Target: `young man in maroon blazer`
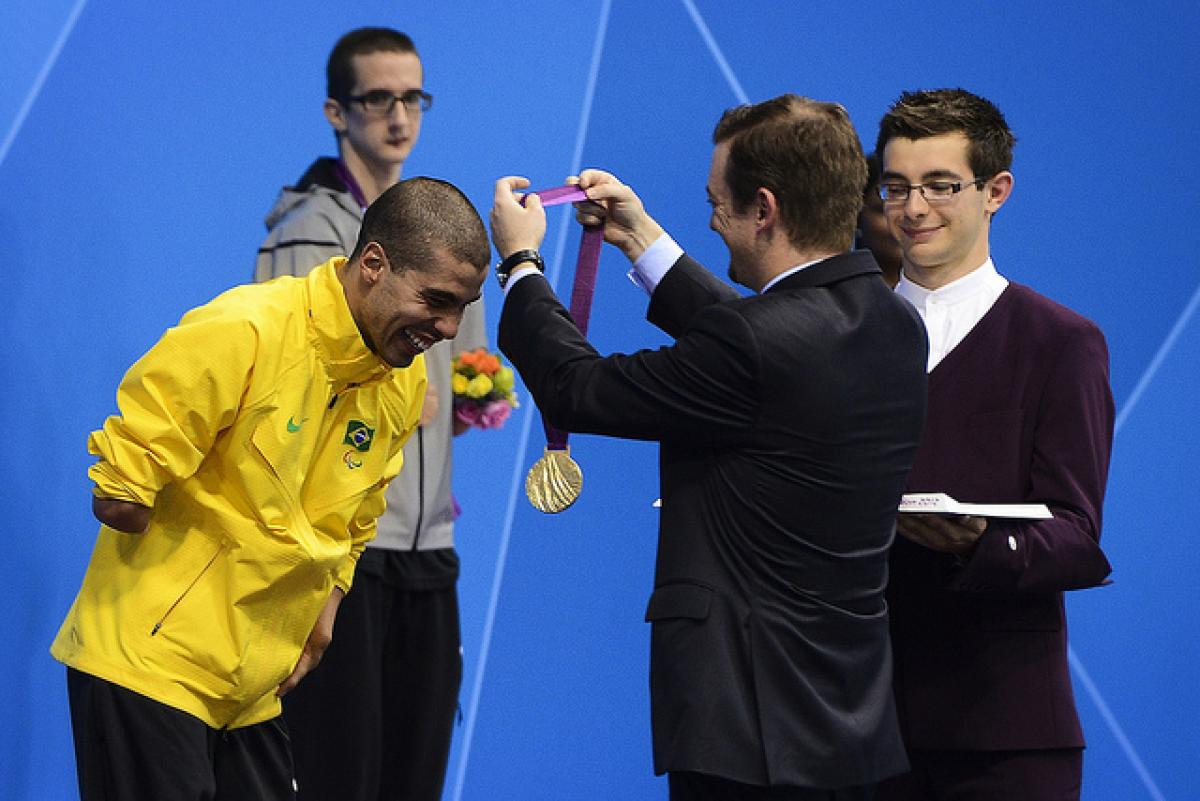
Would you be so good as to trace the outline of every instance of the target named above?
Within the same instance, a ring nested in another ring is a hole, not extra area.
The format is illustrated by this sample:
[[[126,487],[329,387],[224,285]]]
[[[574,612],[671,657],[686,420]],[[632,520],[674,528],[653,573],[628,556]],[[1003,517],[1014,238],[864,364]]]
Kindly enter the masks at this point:
[[[1002,278],[989,255],[989,225],[1012,192],[1011,154],[1015,139],[998,107],[962,89],[904,93],[882,120],[876,148],[882,159],[880,190],[888,225],[903,250],[903,271],[896,291],[915,305],[929,332],[929,401],[926,425],[908,484],[909,492],[944,492],[961,501],[992,503],[1039,502],[1049,506],[1054,519],[1036,521],[901,515],[892,555],[889,593],[897,705],[913,771],[880,786],[878,801],[941,799],[1079,799],[1084,741],[1075,707],[1068,667],[1063,591],[1100,585],[1111,569],[1098,543],[1114,420],[1105,340],[1095,324],[1029,289]]]

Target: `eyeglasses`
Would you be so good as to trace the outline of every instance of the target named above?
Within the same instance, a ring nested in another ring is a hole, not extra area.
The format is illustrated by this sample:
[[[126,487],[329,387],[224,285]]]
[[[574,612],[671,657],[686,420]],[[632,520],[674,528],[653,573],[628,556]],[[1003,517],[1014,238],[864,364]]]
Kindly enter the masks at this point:
[[[906,202],[910,197],[912,190],[919,191],[924,200],[932,204],[949,202],[956,194],[970,187],[980,187],[990,179],[984,178],[977,178],[968,182],[946,181],[932,181],[925,184],[909,184],[897,182],[881,182],[877,188],[878,196],[886,203],[899,203]]]
[[[417,89],[409,90],[401,94],[394,94],[388,90],[379,89],[368,91],[362,95],[345,97],[345,102],[356,102],[361,104],[366,113],[382,116],[390,115],[398,102],[402,104],[406,112],[411,113],[428,111],[431,107],[433,98],[429,93]]]

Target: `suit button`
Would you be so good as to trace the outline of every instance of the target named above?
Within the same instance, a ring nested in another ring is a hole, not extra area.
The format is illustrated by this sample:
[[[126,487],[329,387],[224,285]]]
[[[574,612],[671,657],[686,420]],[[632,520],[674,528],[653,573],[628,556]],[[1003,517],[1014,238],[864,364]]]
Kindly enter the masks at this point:
[[[1015,552],[1017,549],[1017,541],[1015,537],[1010,535],[1007,540],[1008,547],[1010,550]]]

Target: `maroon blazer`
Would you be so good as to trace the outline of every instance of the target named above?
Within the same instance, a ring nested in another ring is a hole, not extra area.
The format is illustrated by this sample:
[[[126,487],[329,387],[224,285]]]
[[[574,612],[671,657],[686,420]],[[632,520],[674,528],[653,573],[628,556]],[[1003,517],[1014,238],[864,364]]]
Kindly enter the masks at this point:
[[[1010,283],[990,311],[930,374],[926,425],[908,482],[908,492],[944,492],[963,502],[1047,503],[1055,518],[1043,521],[992,520],[969,559],[936,552],[898,537],[892,552],[889,597],[895,664],[896,699],[907,746],[911,749],[958,749],[981,750],[1078,747],[1084,744],[1071,687],[1062,591],[1101,585],[1111,568],[1099,545],[1102,506],[1112,442],[1114,414],[1104,336],[1093,323],[1023,286]]]

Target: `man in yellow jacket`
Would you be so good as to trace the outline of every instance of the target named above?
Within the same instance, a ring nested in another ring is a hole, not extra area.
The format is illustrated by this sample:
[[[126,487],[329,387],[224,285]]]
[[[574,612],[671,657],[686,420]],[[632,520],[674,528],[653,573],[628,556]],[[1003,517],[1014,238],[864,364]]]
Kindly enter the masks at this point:
[[[89,437],[94,513],[102,524],[83,585],[51,649],[66,666],[82,799],[293,799],[291,757],[278,699],[314,667],[330,640],[338,604],[350,585],[358,555],[374,534],[387,483],[402,469],[402,445],[418,423],[426,380],[422,353],[436,342],[454,337],[465,306],[478,298],[490,254],[485,227],[467,198],[450,184],[421,177],[395,184],[368,209],[352,256],[334,258],[305,277],[239,287],[188,313],[128,371],[118,391],[119,412]]]

